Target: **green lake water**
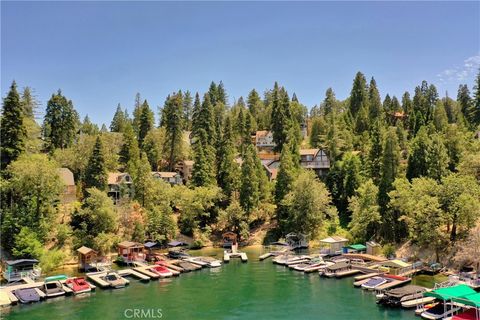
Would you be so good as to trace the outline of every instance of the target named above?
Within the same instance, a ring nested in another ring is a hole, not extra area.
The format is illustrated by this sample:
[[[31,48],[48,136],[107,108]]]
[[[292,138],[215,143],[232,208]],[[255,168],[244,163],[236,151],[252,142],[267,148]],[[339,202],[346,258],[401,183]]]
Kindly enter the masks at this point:
[[[128,287],[115,290],[104,290],[97,288],[96,292],[85,295],[56,298],[31,305],[20,305],[12,307],[9,312],[2,315],[2,319],[18,320],[87,319],[253,319],[259,320],[270,319],[354,319],[362,320],[391,319],[416,319],[413,311],[386,308],[376,305],[374,294],[352,287],[353,278],[339,279],[320,278],[317,273],[306,275],[272,263],[270,259],[260,262],[257,257],[263,252],[257,248],[245,248],[249,258],[248,264],[233,260],[219,268],[202,270],[183,274],[180,277],[142,283],[132,278]],[[222,256],[222,249],[208,249],[194,253],[198,254]],[[143,317],[134,317],[134,309],[143,309]]]

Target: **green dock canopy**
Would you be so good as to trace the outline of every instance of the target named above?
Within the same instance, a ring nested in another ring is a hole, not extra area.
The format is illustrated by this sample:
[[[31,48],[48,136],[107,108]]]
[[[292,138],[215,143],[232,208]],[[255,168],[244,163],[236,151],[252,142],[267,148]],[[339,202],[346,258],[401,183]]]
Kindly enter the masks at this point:
[[[348,248],[353,249],[359,251],[363,251],[367,249],[365,245],[359,244],[352,244],[354,245],[349,245]]]
[[[463,298],[468,295],[471,295],[477,293],[472,288],[466,285],[463,284],[455,286],[442,288],[429,292],[425,292],[424,295],[426,297],[434,297],[441,300],[448,301],[446,300],[451,300],[455,298]]]
[[[460,298],[454,298],[452,299],[453,301],[478,308],[480,308],[480,293],[473,293]]]

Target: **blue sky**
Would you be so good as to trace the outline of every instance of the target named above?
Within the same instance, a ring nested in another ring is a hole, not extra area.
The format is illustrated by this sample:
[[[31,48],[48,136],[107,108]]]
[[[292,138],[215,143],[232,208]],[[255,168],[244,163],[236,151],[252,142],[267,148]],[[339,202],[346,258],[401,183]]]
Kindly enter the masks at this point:
[[[109,124],[118,102],[131,111],[136,92],[140,92],[153,108],[162,105],[167,94],[178,89],[204,92],[211,81],[223,80],[231,101],[247,94],[253,87],[263,92],[277,80],[309,107],[322,101],[326,88],[332,87],[340,100],[348,97],[355,72],[362,71],[368,78],[375,76],[383,98],[387,92],[399,96],[406,90],[411,91],[424,79],[436,85],[442,95],[447,91],[455,98],[459,83],[467,83],[471,87],[480,62],[480,2],[336,2],[180,2],[1,2],[1,90],[4,97],[13,78],[21,86],[33,86],[44,108],[51,94],[60,88],[74,103],[82,118],[87,113],[94,122]]]

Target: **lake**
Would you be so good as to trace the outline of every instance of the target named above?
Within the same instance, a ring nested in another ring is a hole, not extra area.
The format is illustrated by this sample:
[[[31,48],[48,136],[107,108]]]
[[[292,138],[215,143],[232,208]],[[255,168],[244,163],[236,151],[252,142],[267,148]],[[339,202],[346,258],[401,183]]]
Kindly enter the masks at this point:
[[[263,252],[260,248],[251,247],[243,249],[248,254],[249,262],[245,264],[236,259],[216,269],[203,269],[199,271],[182,274],[180,277],[142,283],[132,278],[129,287],[115,290],[104,290],[97,288],[96,292],[81,296],[73,296],[47,300],[37,304],[15,306],[1,318],[14,320],[91,319],[288,319],[363,319],[367,320],[386,319],[416,319],[413,311],[386,308],[376,305],[374,294],[352,287],[353,278],[337,279],[320,278],[317,273],[306,275],[272,263],[270,259],[258,262],[258,256]],[[193,253],[222,257],[222,249],[204,249]]]

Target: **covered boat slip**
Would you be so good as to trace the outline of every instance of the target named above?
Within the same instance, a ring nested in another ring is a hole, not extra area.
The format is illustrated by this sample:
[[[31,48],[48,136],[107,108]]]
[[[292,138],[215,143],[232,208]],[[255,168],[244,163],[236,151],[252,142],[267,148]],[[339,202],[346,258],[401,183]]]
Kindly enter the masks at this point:
[[[480,307],[480,293],[478,293],[470,287],[464,284],[454,286],[441,288],[429,292],[425,292],[424,295],[426,297],[432,297],[444,302],[443,305],[445,308],[447,300],[448,301],[457,306],[468,306],[473,308],[477,310],[477,314]],[[480,313],[478,318],[480,320]],[[445,309],[445,312],[449,311]]]

